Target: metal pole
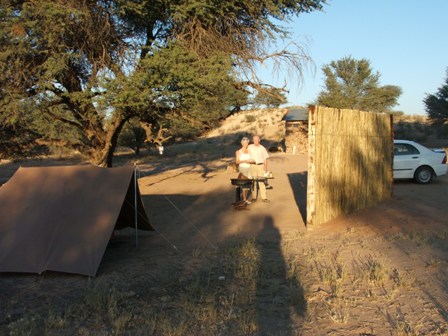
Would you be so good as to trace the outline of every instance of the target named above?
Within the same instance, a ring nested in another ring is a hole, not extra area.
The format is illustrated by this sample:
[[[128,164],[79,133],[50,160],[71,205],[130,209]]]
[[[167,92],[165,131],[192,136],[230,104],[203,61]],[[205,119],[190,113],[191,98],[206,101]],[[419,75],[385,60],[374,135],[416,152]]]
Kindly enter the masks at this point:
[[[133,173],[134,181],[134,208],[135,224],[135,228],[136,234],[135,232],[136,238],[136,248],[138,248],[138,218],[137,199],[137,181],[136,166],[134,163],[134,175]]]

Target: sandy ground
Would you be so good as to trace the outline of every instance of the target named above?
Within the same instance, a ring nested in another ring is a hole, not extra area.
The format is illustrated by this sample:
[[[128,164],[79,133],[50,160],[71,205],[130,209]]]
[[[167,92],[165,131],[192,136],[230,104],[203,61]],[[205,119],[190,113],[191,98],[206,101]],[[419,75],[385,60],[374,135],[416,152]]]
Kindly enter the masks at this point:
[[[252,237],[272,247],[265,250],[266,255],[276,255],[281,244],[290,244],[299,255],[315,248],[326,249],[321,258],[329,258],[336,253],[344,256],[345,263],[352,264],[359,260],[381,260],[390,272],[401,272],[413,278],[413,284],[404,290],[397,290],[392,283],[388,289],[386,284],[376,295],[373,289],[361,289],[352,284],[344,289],[350,310],[350,322],[340,324],[335,327],[333,320],[311,319],[308,326],[300,322],[301,327],[292,328],[284,333],[294,335],[293,329],[305,335],[335,334],[376,335],[401,334],[444,335],[448,332],[446,326],[448,322],[448,176],[438,179],[430,185],[419,185],[411,181],[396,181],[393,198],[375,207],[333,220],[321,226],[307,229],[305,225],[306,207],[306,156],[293,156],[280,153],[271,155],[269,168],[276,177],[270,182],[274,189],[268,191],[269,203],[254,202],[246,210],[238,211],[232,209],[231,204],[235,199],[234,187],[230,185],[230,178],[234,178],[235,174],[227,173],[222,169],[209,169],[197,165],[143,177],[140,181],[140,186],[154,225],[167,242],[182,251],[200,247],[205,249],[221,245],[239,237]],[[310,303],[308,310],[325,315],[325,306],[319,304],[313,305],[313,300],[334,304],[331,298],[321,296],[320,287],[316,287],[311,277],[302,280],[310,292],[306,296]],[[359,293],[354,292],[369,290],[367,303],[357,302]],[[276,262],[284,263],[286,258],[283,254]],[[293,318],[285,323],[294,325]],[[308,268],[304,273],[314,271]]]
[[[271,155],[269,169],[273,171],[275,177],[270,182],[274,189],[268,191],[268,196],[270,203],[255,202],[244,210],[234,211],[231,205],[236,199],[235,187],[231,185],[230,179],[238,177],[236,173],[226,173],[223,168],[209,171],[200,166],[184,168],[142,177],[139,184],[145,200],[153,221],[160,231],[174,241],[175,245],[184,245],[190,243],[183,238],[190,237],[195,245],[199,242],[216,244],[232,237],[240,235],[245,237],[258,235],[262,229],[266,218],[270,218],[275,228],[282,232],[292,233],[305,230],[304,218],[306,213],[306,173],[307,167],[306,158],[302,156],[287,156],[283,154]],[[179,238],[164,230],[165,223],[170,221],[170,230],[175,227]]]
[[[140,235],[138,251],[123,235],[124,243],[112,244],[107,250],[99,269],[97,278],[113,282],[128,281],[137,292],[146,288],[162,288],[160,280],[170,277],[183,278],[195,270],[196,265],[190,256],[197,251],[211,251],[234,240],[254,237],[264,249],[266,260],[279,264],[300,263],[305,307],[295,311],[277,306],[274,314],[267,314],[269,302],[268,294],[260,294],[268,303],[257,308],[258,335],[448,335],[448,176],[437,179],[430,185],[419,185],[411,181],[395,182],[393,198],[378,205],[309,229],[305,227],[306,185],[306,156],[277,153],[271,155],[269,168],[274,175],[268,195],[270,203],[255,202],[242,211],[234,210],[231,205],[235,200],[235,188],[229,181],[237,175],[226,171],[227,160],[218,160],[204,164],[193,163],[175,167],[161,164],[143,163],[139,165],[140,175],[139,184],[145,206],[156,231]],[[0,334],[6,330],[8,325],[30,311],[38,310],[44,297],[45,304],[58,308],[58,300],[69,301],[77,296],[76,289],[85,285],[85,280],[78,276],[49,274],[45,276],[0,274]],[[343,279],[342,295],[330,295],[324,281],[319,285],[318,265],[323,265],[334,257],[340,258],[352,271],[366,260],[381,260],[387,267],[388,277],[378,286],[363,284],[353,276]],[[392,277],[399,272],[409,275],[412,284],[400,287]],[[3,179],[17,168],[10,163],[0,166]],[[332,316],[332,307],[339,306],[339,312],[346,312],[347,320]],[[317,252],[321,253],[319,258],[309,259]],[[44,295],[44,290],[59,294]]]

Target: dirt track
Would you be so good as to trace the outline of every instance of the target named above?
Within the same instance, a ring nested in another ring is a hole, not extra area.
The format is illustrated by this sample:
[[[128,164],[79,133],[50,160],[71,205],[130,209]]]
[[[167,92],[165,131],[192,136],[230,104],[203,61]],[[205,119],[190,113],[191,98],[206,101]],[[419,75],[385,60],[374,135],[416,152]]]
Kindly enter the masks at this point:
[[[217,242],[237,234],[256,235],[260,231],[263,220],[266,216],[272,217],[274,224],[280,232],[292,233],[305,230],[306,208],[306,186],[307,164],[305,155],[297,155],[273,154],[270,159],[269,168],[274,174],[274,178],[270,183],[274,190],[268,190],[269,203],[256,202],[249,206],[246,211],[233,211],[230,204],[235,201],[234,187],[230,184],[230,178],[235,178],[237,174],[224,172],[224,165],[215,170],[205,169],[201,166],[191,166],[152,175],[145,176],[144,166],[139,185],[152,219],[156,226],[165,226],[168,219],[177,229],[181,237],[181,245],[185,243],[182,238],[186,236],[191,238],[198,235],[196,228],[202,232],[194,242],[199,242],[203,233],[210,241]],[[332,230],[353,217],[383,230],[395,228],[396,230],[423,226],[427,230],[440,230],[447,229],[448,207],[448,175],[437,179],[431,185],[419,185],[412,181],[395,181],[393,198],[372,209],[366,209],[350,216],[335,220],[325,225],[312,229],[313,231]],[[194,223],[195,228],[188,223]]]

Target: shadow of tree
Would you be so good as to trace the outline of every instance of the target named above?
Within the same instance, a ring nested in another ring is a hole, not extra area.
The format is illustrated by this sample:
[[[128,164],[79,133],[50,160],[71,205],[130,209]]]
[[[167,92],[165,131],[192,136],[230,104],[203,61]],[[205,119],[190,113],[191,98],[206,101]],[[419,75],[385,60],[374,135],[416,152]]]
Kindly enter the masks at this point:
[[[148,152],[149,155],[136,156],[131,154],[117,155],[114,158],[114,165],[120,165],[124,162],[135,161],[144,168],[146,174],[165,172],[174,168],[183,168],[201,169],[206,176],[211,170],[225,168],[227,164],[233,161],[235,156],[235,152],[240,146],[240,141],[243,136],[251,136],[251,134],[242,130],[237,132],[231,133],[214,137],[196,139],[195,141],[174,144],[165,146],[165,151],[163,156],[158,155],[152,155]],[[262,144],[267,148],[277,143],[269,139],[262,139]],[[221,165],[217,167],[210,164],[218,160],[222,160]]]

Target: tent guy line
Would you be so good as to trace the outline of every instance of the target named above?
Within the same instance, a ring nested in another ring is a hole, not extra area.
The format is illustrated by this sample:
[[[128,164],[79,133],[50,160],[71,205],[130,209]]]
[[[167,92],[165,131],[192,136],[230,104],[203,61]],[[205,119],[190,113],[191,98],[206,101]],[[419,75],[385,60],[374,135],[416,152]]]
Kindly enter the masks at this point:
[[[219,250],[218,249],[199,229],[172,201],[165,195],[163,195],[165,199],[169,202],[190,225],[194,228],[207,243],[207,244],[215,250]],[[163,193],[158,186],[154,184],[153,186],[162,194],[164,194]]]
[[[176,246],[169,240],[155,227],[153,223],[151,223],[152,226],[155,232],[159,234],[175,251],[179,253],[180,252]],[[128,201],[126,200],[127,203],[131,206],[133,205]],[[137,210],[137,212],[140,216],[142,214]]]

